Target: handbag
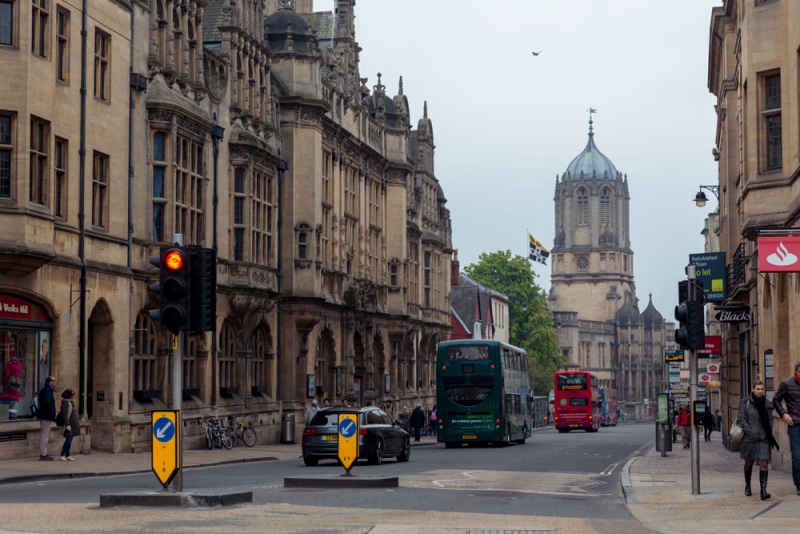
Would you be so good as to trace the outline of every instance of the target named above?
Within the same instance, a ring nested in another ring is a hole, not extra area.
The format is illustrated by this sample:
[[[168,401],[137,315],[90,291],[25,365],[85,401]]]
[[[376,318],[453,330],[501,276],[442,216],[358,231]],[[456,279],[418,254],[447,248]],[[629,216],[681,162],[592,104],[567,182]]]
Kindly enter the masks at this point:
[[[734,421],[730,427],[729,436],[732,441],[737,442],[741,442],[744,436],[744,430],[739,426],[737,421]]]

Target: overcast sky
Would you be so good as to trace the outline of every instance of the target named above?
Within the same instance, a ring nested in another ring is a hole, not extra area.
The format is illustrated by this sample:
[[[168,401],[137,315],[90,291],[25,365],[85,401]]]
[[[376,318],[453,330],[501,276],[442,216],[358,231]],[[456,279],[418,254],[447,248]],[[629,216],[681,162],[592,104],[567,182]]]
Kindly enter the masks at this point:
[[[703,252],[704,240],[701,234],[707,213],[716,209],[716,200],[699,209],[693,201],[699,185],[717,184],[717,168],[712,156],[715,140],[715,99],[708,91],[708,35],[712,7],[723,5],[720,0],[360,0],[356,4],[356,38],[362,48],[360,71],[371,89],[379,72],[390,96],[397,94],[398,78],[402,76],[415,128],[426,100],[435,135],[435,173],[443,188],[452,217],[453,241],[462,266],[477,262],[480,254],[505,250],[527,255],[527,229],[549,249],[554,245],[554,180],[587,145],[588,108],[594,108],[595,145],[629,178],[631,242],[640,312],[646,307],[651,292],[655,306],[667,320],[672,320],[679,279],[684,279],[689,254]],[[534,265],[540,286],[550,291],[550,263]],[[333,10],[334,0],[314,0],[314,11]]]

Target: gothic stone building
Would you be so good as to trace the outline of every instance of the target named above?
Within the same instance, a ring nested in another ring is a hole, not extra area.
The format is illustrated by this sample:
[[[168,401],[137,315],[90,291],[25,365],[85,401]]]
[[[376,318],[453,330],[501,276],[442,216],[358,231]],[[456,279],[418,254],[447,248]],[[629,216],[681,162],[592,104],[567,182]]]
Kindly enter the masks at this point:
[[[348,399],[354,404],[433,402],[434,345],[449,336],[451,227],[443,192],[434,173],[434,132],[425,105],[416,129],[411,127],[411,107],[400,82],[396,96],[389,96],[379,74],[371,89],[359,69],[359,45],[355,39],[354,0],[337,0],[335,13],[314,13],[311,0],[104,0],[90,3],[85,20],[77,4],[43,0],[30,4],[12,0],[0,20],[0,191],[0,302],[0,442],[0,458],[37,455],[39,424],[28,416],[27,404],[48,375],[59,377],[58,390],[77,389],[83,433],[75,448],[124,452],[150,448],[150,410],[171,407],[175,388],[182,394],[185,445],[200,444],[199,415],[244,415],[265,442],[277,441],[283,415],[293,413],[301,426],[303,409],[312,398]],[[182,383],[173,388],[170,338],[147,313],[159,306],[149,287],[159,276],[147,259],[181,234],[185,243],[217,249],[217,319],[212,332],[184,337],[181,357]]]
[[[627,179],[596,146],[590,120],[589,138],[586,147],[569,165],[565,173],[556,179],[555,198],[555,243],[551,253],[552,261],[551,288],[548,300],[562,353],[567,361],[566,368],[590,371],[598,378],[600,386],[616,389],[620,408],[629,420],[642,419],[649,415],[645,399],[652,404],[660,385],[660,377],[666,341],[665,321],[650,301],[645,310],[640,313],[635,288],[633,269],[633,252],[630,246],[629,192]]]

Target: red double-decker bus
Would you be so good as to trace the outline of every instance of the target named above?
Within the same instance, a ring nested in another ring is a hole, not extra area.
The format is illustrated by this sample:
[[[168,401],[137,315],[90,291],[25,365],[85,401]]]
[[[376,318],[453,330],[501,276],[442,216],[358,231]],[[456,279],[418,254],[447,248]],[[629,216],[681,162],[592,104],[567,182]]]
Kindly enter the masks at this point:
[[[587,371],[561,371],[554,374],[554,424],[560,433],[581,429],[590,432],[598,432],[601,422],[599,400],[598,379]]]

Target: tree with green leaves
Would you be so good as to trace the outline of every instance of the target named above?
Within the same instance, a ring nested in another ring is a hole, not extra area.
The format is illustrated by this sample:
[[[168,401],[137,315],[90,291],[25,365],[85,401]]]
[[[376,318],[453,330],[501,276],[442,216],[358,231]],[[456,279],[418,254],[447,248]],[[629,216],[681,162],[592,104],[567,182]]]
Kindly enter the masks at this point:
[[[511,251],[499,251],[491,254],[484,253],[480,255],[478,263],[464,267],[465,274],[479,283],[508,297],[510,322],[509,343],[525,350],[529,356],[531,385],[534,386],[537,395],[546,395],[553,389],[553,375],[564,360],[558,345],[556,332],[553,326],[551,313],[547,309],[547,294],[536,282],[538,275],[534,272],[528,259],[518,255],[512,256]]]

